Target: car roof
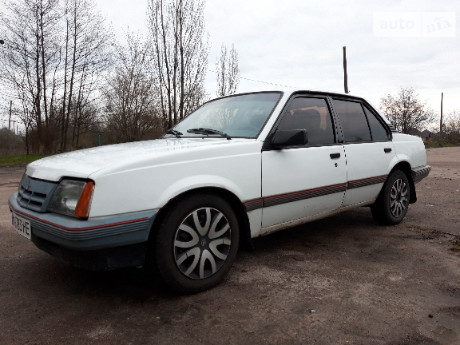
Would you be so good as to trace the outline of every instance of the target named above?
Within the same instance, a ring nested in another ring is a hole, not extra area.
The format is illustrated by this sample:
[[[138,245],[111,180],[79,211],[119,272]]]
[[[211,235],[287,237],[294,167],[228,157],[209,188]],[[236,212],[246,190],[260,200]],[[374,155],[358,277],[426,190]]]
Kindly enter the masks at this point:
[[[358,101],[362,101],[368,104],[388,125],[392,126],[390,121],[381,113],[377,107],[376,107],[370,102],[363,97],[347,93],[342,93],[333,91],[317,90],[306,89],[292,88],[281,88],[277,89],[258,89],[250,91],[238,93],[231,95],[225,97],[248,94],[259,93],[279,92],[289,99],[292,95],[301,94],[319,95],[324,96],[345,98],[354,99]]]
[[[362,97],[356,95],[326,90],[320,90],[293,88],[281,88],[277,89],[257,89],[240,92],[235,93],[235,94],[222,97],[216,97],[221,98],[234,96],[247,94],[260,93],[280,92],[289,96],[294,94],[301,93],[305,93],[323,95],[330,96],[334,97],[335,96],[351,98],[367,101]]]

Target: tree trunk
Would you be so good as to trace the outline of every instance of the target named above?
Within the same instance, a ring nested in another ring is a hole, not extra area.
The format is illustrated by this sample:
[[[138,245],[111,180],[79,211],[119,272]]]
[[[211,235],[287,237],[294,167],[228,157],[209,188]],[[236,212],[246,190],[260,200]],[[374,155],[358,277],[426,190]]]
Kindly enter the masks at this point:
[[[66,138],[65,131],[66,107],[67,91],[67,78],[68,58],[68,54],[69,32],[69,22],[67,18],[66,20],[66,34],[65,55],[64,78],[64,85],[62,105],[61,128],[61,140],[60,151],[64,153],[65,147],[65,142]]]
[[[65,120],[64,143],[64,151],[66,150],[68,130],[70,120],[70,116],[72,105],[72,101],[74,81],[76,64],[77,40],[77,7],[75,2],[74,4],[74,12],[73,23],[74,21],[73,34],[74,37],[73,44],[72,65],[71,70],[71,75],[69,88],[69,92],[67,106],[67,111]]]
[[[44,40],[44,31],[43,12],[42,3],[40,3],[40,29],[41,49],[42,75],[43,91],[43,95],[45,118],[45,125],[48,129],[49,125],[48,110],[47,96],[46,73],[45,49]]]
[[[43,146],[42,144],[43,140],[42,125],[41,102],[41,97],[40,99],[41,91],[41,85],[40,62],[40,42],[37,34],[36,40],[36,50],[35,61],[36,83],[36,94],[34,95],[35,101],[35,113],[37,128],[37,133],[39,146],[38,151],[39,154],[43,153]],[[38,34],[38,21],[37,23],[37,32]]]
[[[184,53],[183,30],[184,22],[183,17],[184,13],[183,12],[183,5],[182,0],[180,2],[179,26],[179,43],[180,65],[180,96],[179,113],[179,120],[182,120],[184,117],[184,109],[185,87],[185,58]]]

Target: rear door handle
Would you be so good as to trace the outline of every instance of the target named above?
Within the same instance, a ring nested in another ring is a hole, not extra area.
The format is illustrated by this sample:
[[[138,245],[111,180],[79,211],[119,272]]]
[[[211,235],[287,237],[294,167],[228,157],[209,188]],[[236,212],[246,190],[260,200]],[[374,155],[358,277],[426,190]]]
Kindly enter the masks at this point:
[[[331,159],[336,159],[340,158],[340,153],[331,153],[330,156]]]
[[[384,152],[387,153],[389,153],[393,150],[390,148],[384,148]]]

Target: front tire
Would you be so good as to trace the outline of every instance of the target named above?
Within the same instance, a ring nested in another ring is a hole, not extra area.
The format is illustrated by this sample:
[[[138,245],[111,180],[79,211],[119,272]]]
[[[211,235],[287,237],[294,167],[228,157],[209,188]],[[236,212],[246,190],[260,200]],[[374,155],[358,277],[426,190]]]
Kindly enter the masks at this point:
[[[379,224],[388,225],[394,225],[399,223],[403,220],[407,213],[410,200],[411,189],[410,188],[410,184],[405,173],[400,170],[396,170],[390,174],[390,175],[384,186],[380,195],[376,201],[371,207],[371,211],[374,218]]]
[[[239,240],[239,230],[237,218],[231,206],[223,199],[213,194],[198,194],[184,197],[174,204],[167,212],[157,231],[154,245],[156,265],[165,282],[176,291],[183,293],[193,293],[206,290],[216,285],[223,279],[230,269],[237,253]]]

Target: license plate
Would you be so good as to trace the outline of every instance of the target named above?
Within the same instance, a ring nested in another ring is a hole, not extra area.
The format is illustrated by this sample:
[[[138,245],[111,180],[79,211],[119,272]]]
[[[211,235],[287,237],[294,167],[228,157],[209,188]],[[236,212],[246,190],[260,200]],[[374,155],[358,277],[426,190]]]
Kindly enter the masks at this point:
[[[29,239],[31,239],[31,225],[30,221],[26,219],[21,217],[14,213],[12,213],[12,223],[17,232],[23,236]]]

